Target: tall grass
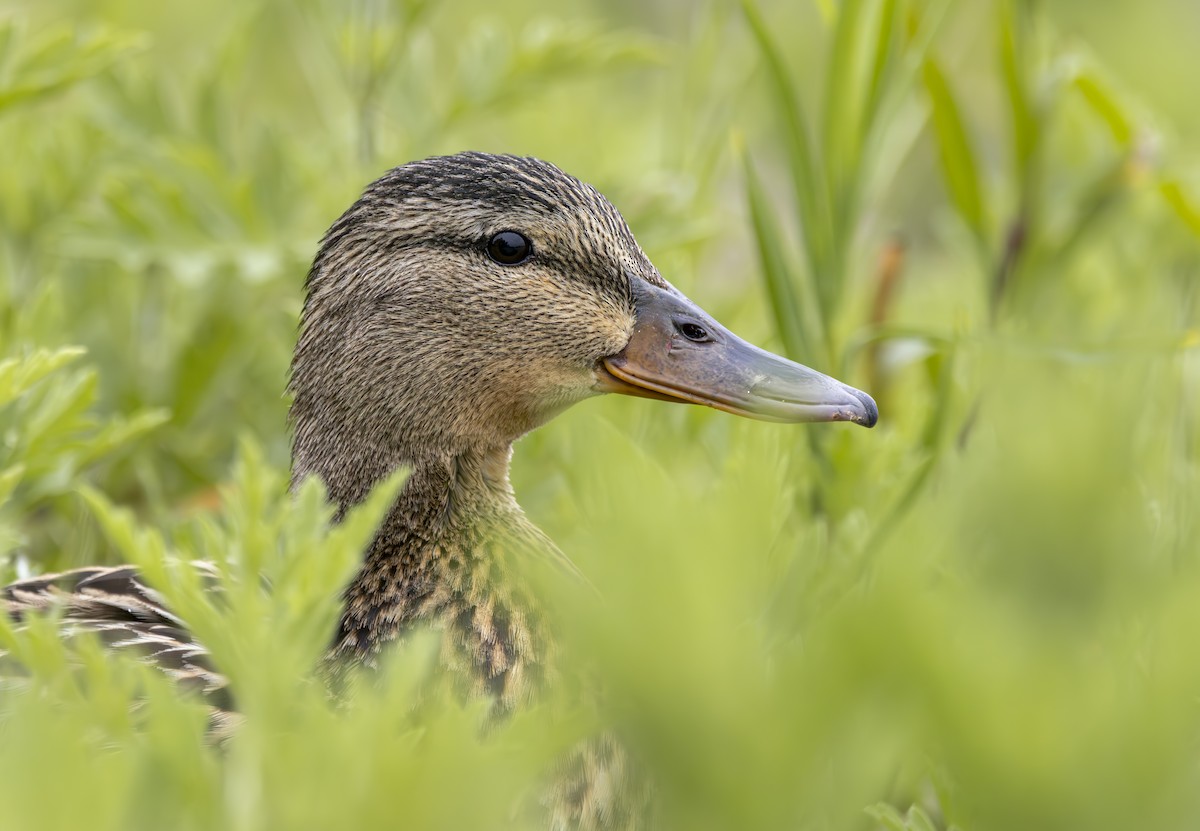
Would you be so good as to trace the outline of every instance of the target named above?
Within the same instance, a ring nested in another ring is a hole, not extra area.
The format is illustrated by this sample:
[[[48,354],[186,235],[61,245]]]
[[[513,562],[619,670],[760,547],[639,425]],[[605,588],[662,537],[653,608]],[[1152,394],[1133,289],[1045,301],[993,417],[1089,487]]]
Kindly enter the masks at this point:
[[[9,576],[96,561],[135,561],[214,652],[246,720],[223,748],[206,743],[207,709],[145,667],[79,637],[64,645],[53,619],[0,628],[6,683],[0,694],[0,824],[5,828],[536,828],[536,785],[579,738],[615,728],[655,785],[661,828],[1032,829],[1191,827],[1196,821],[1200,606],[1195,279],[1200,275],[1198,151],[1145,96],[1169,77],[1115,72],[1055,4],[894,1],[564,6],[359,2],[199,6],[165,16],[153,3],[55,3],[21,5],[0,20],[0,258],[0,535]],[[470,147],[547,156],[611,194],[666,275],[740,331],[875,393],[883,415],[877,430],[766,425],[642,401],[586,402],[518,445],[513,477],[524,506],[595,583],[600,602],[558,595],[564,650],[603,695],[561,694],[484,736],[482,707],[437,700],[415,710],[432,645],[417,635],[341,707],[311,678],[345,582],[390,493],[386,488],[335,529],[316,487],[286,496],[285,375],[305,268],[321,231],[381,169],[409,158]],[[187,564],[198,558],[223,566],[216,592]],[[1131,2],[1111,7],[1120,21],[1142,14]]]

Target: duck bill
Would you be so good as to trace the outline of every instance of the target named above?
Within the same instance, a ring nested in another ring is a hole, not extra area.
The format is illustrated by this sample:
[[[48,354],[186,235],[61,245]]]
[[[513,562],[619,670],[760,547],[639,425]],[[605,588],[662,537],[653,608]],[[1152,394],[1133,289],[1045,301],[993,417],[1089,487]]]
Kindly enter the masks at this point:
[[[635,326],[630,340],[622,351],[599,362],[596,390],[670,401],[699,404],[758,420],[790,423],[846,421],[872,428],[878,419],[878,407],[869,395],[814,370],[749,344],[724,328],[683,295],[636,279],[634,284]]]

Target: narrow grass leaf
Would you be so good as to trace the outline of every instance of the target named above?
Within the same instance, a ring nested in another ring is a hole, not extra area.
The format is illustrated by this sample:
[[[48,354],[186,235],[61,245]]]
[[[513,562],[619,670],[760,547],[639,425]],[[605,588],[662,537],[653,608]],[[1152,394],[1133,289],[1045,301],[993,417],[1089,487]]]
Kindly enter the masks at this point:
[[[1031,100],[1027,75],[1027,63],[1029,59],[1025,45],[1024,30],[1025,22],[1012,0],[1005,0],[998,5],[998,27],[1001,74],[1011,111],[1015,162],[1023,182],[1029,174],[1039,140],[1039,123]]]
[[[0,471],[0,505],[4,504],[11,497],[13,492],[21,480],[25,473],[26,467],[22,464],[14,464]]]
[[[1119,145],[1126,147],[1131,145],[1135,134],[1134,125],[1112,90],[1097,73],[1089,69],[1076,74],[1073,80],[1073,84],[1094,113],[1102,119]]]
[[[987,233],[983,200],[976,162],[959,107],[942,71],[934,59],[929,58],[924,62],[923,79],[932,107],[933,125],[939,148],[939,159],[948,191],[956,211],[974,235],[981,248],[986,247]]]
[[[869,86],[863,110],[862,125],[864,136],[869,135],[875,123],[884,95],[888,71],[893,62],[896,49],[897,9],[897,0],[884,0],[878,19],[878,24],[875,31],[875,40],[869,79]]]
[[[869,27],[864,20],[864,3],[860,0],[845,0],[839,10],[827,65],[824,107],[823,155],[826,172],[826,202],[829,210],[827,257],[815,277],[824,318],[831,321],[839,306],[846,277],[847,244],[855,226],[853,209],[859,185],[862,149],[866,141],[865,109],[870,92],[871,78],[870,56],[865,48],[864,39]]]
[[[844,0],[837,15],[830,53],[826,69],[826,85],[824,105],[824,146],[825,164],[830,173],[831,189],[834,204],[839,204],[845,196],[841,191],[850,175],[860,142],[859,121],[862,103],[864,72],[859,57],[861,36],[863,3],[859,0]]]
[[[786,66],[771,36],[766,23],[753,0],[742,0],[742,7],[759,50],[766,63],[771,87],[777,106],[785,121],[785,134],[796,202],[810,270],[816,272],[825,260],[826,246],[822,229],[829,218],[821,210],[826,206],[824,178],[817,169],[814,157],[809,123]]]
[[[762,267],[763,281],[770,299],[776,330],[788,353],[801,359],[812,359],[817,353],[817,344],[823,344],[823,333],[818,322],[814,328],[806,327],[801,321],[800,303],[808,305],[816,301],[807,273],[797,278],[805,297],[799,299],[789,270],[785,263],[781,235],[773,219],[774,211],[762,189],[761,184],[750,160],[747,156],[744,160],[747,200]]]
[[[1200,236],[1200,210],[1195,201],[1191,199],[1179,182],[1175,180],[1163,181],[1159,187],[1160,193],[1174,212],[1195,235]]]

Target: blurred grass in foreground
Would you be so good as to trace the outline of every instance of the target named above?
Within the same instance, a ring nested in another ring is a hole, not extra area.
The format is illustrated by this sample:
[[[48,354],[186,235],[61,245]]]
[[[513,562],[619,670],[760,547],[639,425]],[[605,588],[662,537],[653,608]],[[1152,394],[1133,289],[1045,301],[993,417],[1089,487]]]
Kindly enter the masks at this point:
[[[0,142],[11,160],[0,173],[0,458],[0,533],[11,574],[121,558],[139,563],[212,648],[248,720],[223,751],[205,746],[206,712],[154,674],[82,642],[64,650],[51,620],[0,638],[33,672],[0,693],[0,823],[6,828],[532,828],[521,799],[577,738],[615,724],[659,788],[662,828],[1104,829],[1193,827],[1200,819],[1197,774],[1200,602],[1196,401],[1200,211],[1196,148],[1140,95],[1174,76],[1119,76],[1065,26],[1077,17],[1072,4],[828,0],[811,4],[570,4],[555,16],[523,2],[497,12],[475,3],[380,2],[219,5],[166,15],[144,2],[77,4],[63,0],[0,17]],[[467,147],[544,155],[610,193],[667,277],[747,334],[871,390],[884,410],[877,430],[778,427],[644,402],[587,402],[519,445],[513,475],[524,505],[600,588],[600,603],[560,597],[567,649],[606,687],[599,705],[555,699],[482,740],[479,709],[445,702],[412,712],[430,652],[417,637],[342,710],[307,675],[384,495],[333,531],[315,489],[287,498],[283,384],[306,265],[323,227],[382,169],[410,158]],[[227,564],[225,592],[204,593],[182,564],[200,556]],[[1186,3],[1177,4],[1180,32],[1200,24]],[[1133,2],[1105,12],[1144,26]]]

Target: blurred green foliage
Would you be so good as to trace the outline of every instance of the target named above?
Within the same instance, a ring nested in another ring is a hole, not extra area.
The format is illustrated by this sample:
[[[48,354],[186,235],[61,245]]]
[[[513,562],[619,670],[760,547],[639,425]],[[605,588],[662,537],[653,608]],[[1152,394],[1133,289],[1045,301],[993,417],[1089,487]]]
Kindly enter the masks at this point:
[[[100,561],[136,561],[215,653],[247,721],[223,750],[205,745],[206,711],[153,673],[80,642],[65,650],[50,619],[0,639],[32,672],[0,692],[0,823],[5,828],[537,828],[519,803],[576,738],[614,724],[658,788],[662,828],[1104,829],[1193,827],[1200,818],[1197,775],[1200,603],[1197,281],[1200,277],[1200,127],[1187,85],[1200,18],[1195,4],[1008,0],[857,0],[534,4],[384,0],[163,4],[134,0],[42,0],[0,11],[0,497],[0,544],[10,576]],[[341,587],[388,495],[385,490],[335,530],[315,488],[288,497],[285,380],[305,271],[323,229],[384,168],[416,157],[468,148],[541,155],[600,187],[620,207],[663,274],[747,336],[870,390],[882,406],[877,430],[752,424],[707,411],[635,401],[587,402],[519,444],[513,478],[524,506],[599,587],[602,605],[564,595],[564,641],[606,686],[599,705],[553,700],[482,739],[480,709],[444,702],[412,711],[431,651],[418,637],[343,710],[307,674],[324,644]],[[219,561],[222,592],[209,592],[186,562]]]

